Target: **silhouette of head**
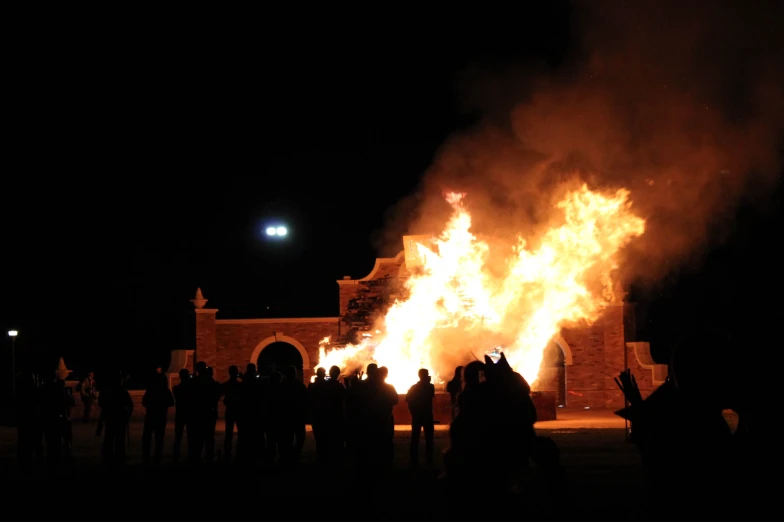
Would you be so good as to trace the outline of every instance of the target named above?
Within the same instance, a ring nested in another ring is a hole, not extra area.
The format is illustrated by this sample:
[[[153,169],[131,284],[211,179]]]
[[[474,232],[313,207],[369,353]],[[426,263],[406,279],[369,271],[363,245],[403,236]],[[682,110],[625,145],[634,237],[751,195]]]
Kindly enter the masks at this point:
[[[316,372],[316,376],[318,380],[324,380],[326,376],[326,371],[323,367],[319,367]]]
[[[248,378],[256,377],[257,373],[256,365],[252,363],[250,363],[246,365],[245,377]]]
[[[199,361],[196,365],[196,374],[200,376],[204,375],[207,368],[207,364],[203,361]]]
[[[465,366],[463,370],[463,379],[466,385],[466,386],[470,386],[479,384],[481,375],[485,369],[485,365],[479,361],[473,361]]]
[[[429,372],[427,369],[423,368],[418,371],[418,376],[421,381],[429,380]]]
[[[465,367],[461,366],[457,366],[454,375],[453,380],[460,381],[462,378],[463,368]]]
[[[366,374],[368,379],[373,379],[377,377],[378,377],[378,365],[374,363],[369,363],[366,369]]]
[[[239,371],[237,366],[235,365],[231,365],[228,370],[228,373],[231,378],[235,378],[239,375]]]
[[[387,367],[383,366],[378,368],[378,373],[377,377],[383,382],[385,382],[389,372]]]
[[[187,368],[183,368],[179,371],[178,375],[180,380],[180,382],[184,382],[188,380],[190,375],[190,373],[188,369]]]
[[[337,366],[335,365],[330,368],[329,373],[330,378],[335,381],[338,379],[341,373],[341,369]]]
[[[156,373],[154,377],[154,381],[153,381],[156,386],[164,388],[168,388],[168,379],[166,375],[162,373]]]

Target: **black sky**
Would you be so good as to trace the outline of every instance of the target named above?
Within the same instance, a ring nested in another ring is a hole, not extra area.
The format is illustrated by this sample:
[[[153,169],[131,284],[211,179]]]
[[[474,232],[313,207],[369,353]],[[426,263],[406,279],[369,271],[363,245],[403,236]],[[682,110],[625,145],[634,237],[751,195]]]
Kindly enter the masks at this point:
[[[198,285],[222,318],[337,315],[337,278],[365,276],[373,265],[387,210],[414,191],[443,143],[456,131],[475,124],[479,116],[461,101],[460,78],[470,65],[498,71],[513,67],[545,74],[581,54],[570,31],[571,15],[568,2],[548,2],[546,7],[531,7],[472,22],[470,13],[410,29],[391,19],[377,25],[354,22],[265,22],[262,27],[149,24],[49,33],[46,27],[24,27],[13,62],[12,135],[6,139],[5,173],[2,179],[2,290],[0,294],[0,326],[21,330],[18,345],[27,350],[60,352],[77,367],[95,360],[118,360],[137,367],[158,363],[167,351],[188,346],[190,300]],[[758,197],[750,204],[722,250],[685,274],[678,272],[636,296],[642,303],[641,334],[648,339],[666,338],[688,311],[690,325],[710,323],[720,308],[729,317],[764,299],[775,269],[769,239],[778,235],[776,205],[767,201],[768,214],[760,215]],[[283,242],[270,242],[261,233],[270,218],[288,223],[291,235]]]

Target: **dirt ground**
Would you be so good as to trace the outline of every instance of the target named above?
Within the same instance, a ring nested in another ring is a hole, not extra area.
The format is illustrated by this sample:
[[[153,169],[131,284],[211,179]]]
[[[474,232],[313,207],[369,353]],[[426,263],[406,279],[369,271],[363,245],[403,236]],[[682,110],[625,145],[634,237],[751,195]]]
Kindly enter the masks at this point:
[[[482,505],[492,510],[497,496],[492,481],[477,487],[475,498],[453,498],[446,495],[445,481],[437,479],[443,467],[440,456],[433,467],[410,468],[408,461],[409,428],[400,425],[395,433],[395,466],[381,481],[373,481],[349,467],[325,472],[315,467],[315,446],[312,436],[308,431],[302,462],[295,471],[251,470],[221,464],[193,469],[186,465],[173,465],[170,461],[173,427],[169,425],[163,464],[156,468],[145,468],[141,462],[141,422],[132,422],[128,464],[122,472],[107,474],[99,467],[100,441],[94,434],[95,425],[74,421],[74,461],[54,475],[39,469],[35,478],[20,478],[16,468],[15,449],[16,433],[14,428],[0,427],[0,477],[4,483],[3,492],[10,498],[36,502],[32,509],[68,513],[76,509],[105,510],[127,516],[153,509],[152,515],[175,515],[179,512],[219,516],[227,511],[239,515],[260,510],[290,511],[296,516],[362,516],[370,510],[378,510],[382,518],[405,516],[443,519],[447,506]],[[563,515],[606,514],[609,506],[625,519],[648,519],[639,455],[635,447],[626,441],[624,423],[608,411],[559,412],[560,420],[538,423],[537,432],[554,440],[560,449],[565,482],[544,491],[534,475],[526,484],[529,509],[520,508],[520,513],[533,510],[540,519],[558,519]],[[448,444],[447,426],[438,426],[436,432],[436,453],[439,457]],[[216,447],[221,448],[224,439],[220,420]]]

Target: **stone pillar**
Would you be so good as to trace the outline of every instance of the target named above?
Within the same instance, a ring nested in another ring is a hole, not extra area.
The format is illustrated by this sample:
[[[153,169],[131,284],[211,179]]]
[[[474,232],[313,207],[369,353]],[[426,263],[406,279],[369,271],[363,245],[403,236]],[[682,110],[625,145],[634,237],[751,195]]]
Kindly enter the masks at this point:
[[[573,365],[566,368],[567,390],[567,407],[613,408],[618,409],[623,407],[623,396],[613,379],[624,369],[624,352],[626,348],[624,340],[623,308],[622,303],[608,305],[597,322],[586,328],[564,329],[561,334],[572,349]]]
[[[217,361],[216,324],[216,317],[217,309],[196,309],[196,344],[195,355],[199,361],[203,361],[209,366],[214,367]]]
[[[624,302],[612,303],[605,311],[604,318],[604,353],[605,373],[601,383],[604,406],[618,409],[624,406],[623,396],[614,379],[622,371],[628,367],[631,362],[625,341],[624,328]]]
[[[195,298],[191,302],[195,305],[196,321],[196,332],[195,347],[193,358],[195,362],[203,361],[209,366],[214,367],[217,361],[216,322],[216,317],[217,309],[206,309],[204,307],[208,301],[203,297],[201,290],[197,289]]]

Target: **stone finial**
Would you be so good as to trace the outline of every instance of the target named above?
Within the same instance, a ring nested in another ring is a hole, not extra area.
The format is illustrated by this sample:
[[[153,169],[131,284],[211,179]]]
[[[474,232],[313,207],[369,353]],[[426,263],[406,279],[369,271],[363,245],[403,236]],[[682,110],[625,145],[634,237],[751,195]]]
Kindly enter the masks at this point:
[[[56,371],[57,376],[61,379],[64,380],[73,372],[69,369],[68,369],[62,357],[60,357],[58,363],[58,367]]]
[[[197,288],[196,294],[194,299],[190,300],[198,310],[202,308],[206,305],[207,301],[204,297],[200,288]]]

